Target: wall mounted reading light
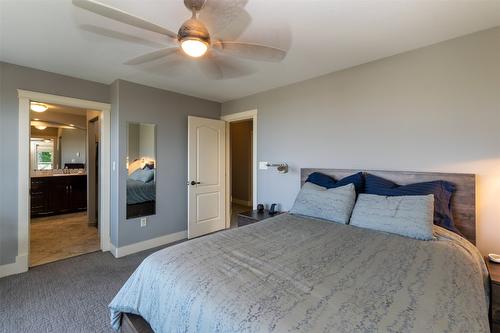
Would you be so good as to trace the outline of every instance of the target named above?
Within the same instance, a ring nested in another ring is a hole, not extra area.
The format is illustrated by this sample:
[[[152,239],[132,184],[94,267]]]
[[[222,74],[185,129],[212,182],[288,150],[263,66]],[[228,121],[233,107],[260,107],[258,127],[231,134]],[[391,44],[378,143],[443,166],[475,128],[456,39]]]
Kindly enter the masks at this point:
[[[275,167],[279,173],[287,173],[288,171],[288,165],[285,163],[267,163],[266,166],[269,167]]]

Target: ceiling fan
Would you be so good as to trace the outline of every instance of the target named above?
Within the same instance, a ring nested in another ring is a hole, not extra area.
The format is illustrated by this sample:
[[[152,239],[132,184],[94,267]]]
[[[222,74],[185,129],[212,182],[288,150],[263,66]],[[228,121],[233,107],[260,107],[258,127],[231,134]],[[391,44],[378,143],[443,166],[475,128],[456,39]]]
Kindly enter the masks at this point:
[[[192,16],[182,24],[177,33],[171,31],[161,26],[116,8],[107,5],[94,0],[73,0],[73,4],[78,7],[110,19],[139,28],[157,33],[166,37],[167,42],[173,45],[172,47],[163,48],[127,61],[126,64],[133,65],[137,65],[156,60],[174,54],[179,54],[179,52],[192,58],[204,58],[209,61],[213,60],[214,56],[212,50],[217,54],[243,58],[260,61],[265,61],[278,62],[284,59],[286,55],[286,51],[278,48],[251,43],[221,40],[211,35],[205,25],[199,17],[199,13],[203,8],[208,0],[184,0],[184,5],[192,12]],[[212,70],[221,74],[220,68],[212,68],[218,64],[213,61],[211,62]]]

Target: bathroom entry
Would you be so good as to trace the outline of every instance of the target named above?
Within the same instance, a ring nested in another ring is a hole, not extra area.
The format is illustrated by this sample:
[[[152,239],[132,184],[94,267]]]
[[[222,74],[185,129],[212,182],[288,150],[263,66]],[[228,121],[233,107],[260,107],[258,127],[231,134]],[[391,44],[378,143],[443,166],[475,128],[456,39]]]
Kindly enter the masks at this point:
[[[247,119],[245,120],[229,122],[230,144],[231,190],[231,227],[237,226],[237,214],[246,211],[252,210],[253,202],[253,163],[253,119]]]
[[[31,183],[30,218],[30,267],[35,266],[90,252],[100,250],[97,214],[98,204],[98,148],[100,128],[100,112],[61,105],[30,101],[30,177]]]

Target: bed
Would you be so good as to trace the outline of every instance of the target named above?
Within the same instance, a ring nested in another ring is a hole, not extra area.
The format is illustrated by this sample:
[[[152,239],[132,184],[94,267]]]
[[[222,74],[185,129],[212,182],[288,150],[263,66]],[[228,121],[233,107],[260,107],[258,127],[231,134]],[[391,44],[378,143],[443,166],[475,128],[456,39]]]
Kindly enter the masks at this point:
[[[451,204],[457,225],[468,240],[440,227],[435,227],[436,241],[421,241],[401,236],[288,214],[283,214],[259,223],[198,238],[159,251],[146,258],[118,293],[110,305],[113,328],[133,332],[266,332],[270,331],[321,332],[377,331],[382,332],[489,332],[488,313],[488,274],[480,253],[475,247],[475,175],[395,172],[375,172],[402,184],[437,179],[452,180],[458,187]],[[356,170],[322,169],[323,172],[339,178]],[[302,183],[308,174],[318,169],[302,169]]]
[[[127,191],[127,218],[131,218],[149,215],[154,215],[156,211],[156,182],[154,179],[150,181],[146,182],[141,181],[132,179],[128,176],[126,185]]]
[[[144,182],[131,179],[127,179],[127,204],[137,204],[151,201],[155,201],[156,197],[156,191],[155,180],[151,181],[144,183]]]

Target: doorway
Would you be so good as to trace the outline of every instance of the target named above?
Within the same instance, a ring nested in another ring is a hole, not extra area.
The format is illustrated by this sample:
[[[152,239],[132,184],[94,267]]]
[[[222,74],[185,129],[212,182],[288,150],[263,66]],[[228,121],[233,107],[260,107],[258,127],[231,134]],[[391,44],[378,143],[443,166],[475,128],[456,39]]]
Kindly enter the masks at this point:
[[[237,227],[237,215],[242,212],[252,210],[253,204],[252,200],[253,196],[252,190],[252,153],[253,131],[253,122],[251,118],[246,120],[234,121],[229,123],[230,133],[230,141],[231,189],[231,218],[230,227]]]
[[[257,110],[247,111],[223,116],[222,120],[226,121],[226,155],[228,156],[226,166],[226,228],[237,227],[237,217],[239,213],[255,209],[257,205]]]
[[[100,244],[95,200],[98,195],[97,183],[99,166],[96,145],[99,141],[100,125],[99,116],[102,112],[46,102],[42,100],[30,101],[30,209],[30,240],[29,267],[36,266],[100,250]]]
[[[42,201],[51,199],[41,193],[34,193],[39,195],[32,210],[32,192],[44,192],[37,190],[37,186],[32,187],[32,176],[53,173],[51,179],[61,183],[57,185],[61,191],[51,191],[66,194],[61,196],[59,206],[51,206],[49,213],[42,217],[36,217],[46,219],[57,216],[61,213],[75,214],[63,217],[66,223],[83,225],[87,228],[94,227],[94,241],[97,237],[97,249],[104,251],[110,251],[109,225],[110,221],[110,179],[111,175],[110,146],[110,104],[29,91],[18,89],[19,101],[19,145],[18,210],[18,254],[12,268],[12,274],[27,271],[30,264],[30,232],[32,211],[44,205],[48,208],[48,203]],[[46,104],[65,107],[69,109],[81,109],[94,112],[92,118],[88,118],[89,114],[86,114],[83,124],[79,123],[80,127],[87,129],[88,121],[98,117],[98,150],[96,192],[99,198],[96,205],[97,218],[94,225],[88,218],[88,182],[82,177],[75,183],[70,182],[68,177],[67,184],[64,177],[72,176],[86,176],[93,171],[87,167],[87,163],[80,160],[84,156],[89,157],[88,142],[85,139],[84,147],[70,153],[69,157],[63,152],[65,143],[71,147],[72,139],[58,140],[61,129],[57,129],[52,145],[52,150],[42,147],[39,156],[40,163],[35,164],[31,154],[32,125],[40,127],[32,131],[36,134],[36,130],[42,131],[50,127],[67,126],[69,130],[77,127],[75,123],[67,120],[50,122],[50,119],[43,119],[41,115],[48,109],[43,106],[39,116],[31,116],[32,102],[40,104]],[[69,256],[81,254],[71,251]],[[57,168],[58,171],[47,170],[47,168]],[[39,170],[33,170],[35,165]],[[71,237],[66,237],[66,242]],[[53,175],[60,173],[64,175]]]

